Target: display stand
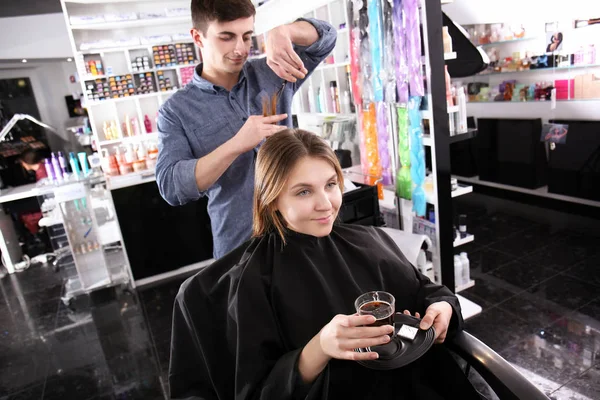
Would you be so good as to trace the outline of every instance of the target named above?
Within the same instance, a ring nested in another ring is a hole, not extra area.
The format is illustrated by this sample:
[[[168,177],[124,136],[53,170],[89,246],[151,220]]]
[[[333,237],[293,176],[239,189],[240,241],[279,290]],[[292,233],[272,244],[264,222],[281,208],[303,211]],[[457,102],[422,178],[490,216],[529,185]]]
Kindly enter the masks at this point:
[[[76,296],[102,288],[123,284],[134,286],[128,259],[124,247],[112,199],[103,177],[90,177],[77,181],[69,180],[57,185],[42,186],[38,190],[38,197],[44,217],[41,223],[49,228],[54,254],[59,258],[72,257],[73,263],[62,265],[68,277],[62,299],[67,304]]]

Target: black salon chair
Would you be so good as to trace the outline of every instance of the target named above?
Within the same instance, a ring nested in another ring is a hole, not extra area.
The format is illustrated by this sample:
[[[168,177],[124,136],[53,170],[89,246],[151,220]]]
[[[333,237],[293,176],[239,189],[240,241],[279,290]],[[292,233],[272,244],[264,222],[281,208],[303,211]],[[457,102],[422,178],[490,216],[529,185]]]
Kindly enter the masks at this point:
[[[508,362],[481,341],[467,332],[463,331],[458,334],[450,341],[446,342],[446,346],[461,359],[465,361],[465,373],[471,380],[476,388],[478,385],[473,381],[471,368],[475,369],[483,379],[484,383],[492,389],[499,399],[504,400],[550,400],[545,394],[527,379]],[[481,397],[487,400],[487,397],[483,396]]]

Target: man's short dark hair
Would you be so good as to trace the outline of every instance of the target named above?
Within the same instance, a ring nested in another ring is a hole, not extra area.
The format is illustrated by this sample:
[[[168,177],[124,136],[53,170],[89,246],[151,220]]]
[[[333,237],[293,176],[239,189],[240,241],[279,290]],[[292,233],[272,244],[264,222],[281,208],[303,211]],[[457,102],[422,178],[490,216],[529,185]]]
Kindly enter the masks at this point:
[[[191,10],[193,26],[204,34],[207,32],[209,22],[215,21],[222,22],[228,22],[243,18],[255,17],[256,12],[255,8],[251,0],[191,0]]]

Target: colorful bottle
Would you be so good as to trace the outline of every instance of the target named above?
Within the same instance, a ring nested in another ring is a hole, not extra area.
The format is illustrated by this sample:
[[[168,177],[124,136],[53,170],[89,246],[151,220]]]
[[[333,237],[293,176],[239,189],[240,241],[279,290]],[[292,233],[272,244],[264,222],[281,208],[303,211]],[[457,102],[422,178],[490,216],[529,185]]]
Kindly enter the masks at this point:
[[[50,159],[46,158],[45,160],[44,158],[44,165],[49,181],[54,182],[55,180],[55,175]]]
[[[67,178],[68,175],[67,166],[66,160],[62,152],[60,150],[58,153],[59,166],[60,165],[62,172],[64,178]]]
[[[57,157],[55,153],[51,153],[51,163],[54,170],[55,178],[57,182],[61,183],[63,179],[62,180],[63,177],[61,171],[59,162]]]
[[[80,170],[76,156],[74,152],[70,152],[69,155],[69,159],[73,174],[78,180],[81,176],[81,170]]]
[[[144,120],[144,124],[146,132],[147,134],[152,133],[152,125],[150,120],[148,116],[149,115],[145,115]]]

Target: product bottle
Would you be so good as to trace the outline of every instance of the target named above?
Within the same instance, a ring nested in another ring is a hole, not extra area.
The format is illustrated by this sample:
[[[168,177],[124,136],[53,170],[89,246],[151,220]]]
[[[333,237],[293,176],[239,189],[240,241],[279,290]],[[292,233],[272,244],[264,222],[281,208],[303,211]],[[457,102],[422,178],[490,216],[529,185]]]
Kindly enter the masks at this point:
[[[350,95],[348,91],[344,91],[342,96],[341,107],[341,112],[345,114],[349,114],[352,113],[350,106]]]
[[[447,106],[451,108],[454,104],[452,96],[451,87],[451,83],[450,74],[449,76],[447,65],[445,67],[445,74],[446,88]]]
[[[126,113],[125,118],[125,122],[126,135],[129,137],[133,136],[133,134],[131,124],[131,120]],[[124,133],[125,135],[125,132],[123,132]]]
[[[463,274],[462,279],[464,284],[465,284],[469,283],[470,279],[470,262],[468,258],[468,256],[466,252],[461,252],[460,255],[461,260],[462,264]]]
[[[460,256],[456,255],[454,257],[454,269],[455,285],[456,287],[464,285],[463,284],[463,265]]]
[[[80,170],[76,156],[74,152],[70,152],[69,155],[69,159],[72,170],[74,175],[77,180],[81,177],[81,170]]]
[[[467,232],[466,215],[462,214],[460,215],[459,216],[459,228],[460,236],[461,238],[465,238],[467,236]]]
[[[447,26],[443,26],[443,43],[444,53],[452,53],[453,51],[453,46],[452,39],[448,31],[448,27]]]
[[[53,167],[51,163],[50,159],[46,158],[45,160],[44,158],[44,165],[47,175],[49,181],[54,182],[55,180],[55,175]]]
[[[355,113],[356,111],[354,103],[353,89],[351,75],[351,66],[347,64],[346,69],[346,77],[349,89],[350,95],[350,111],[351,113]]]
[[[60,165],[62,172],[64,178],[66,179],[68,175],[66,159],[61,151],[59,151],[58,154],[59,165]]]
[[[60,183],[63,181],[63,177],[61,171],[59,162],[57,157],[55,153],[51,153],[51,163],[54,170],[55,178],[58,183]]]
[[[146,149],[143,143],[140,143],[137,149],[137,156],[138,160],[142,160],[146,158],[147,155],[146,150]]]
[[[314,113],[318,112],[317,109],[315,99],[315,92],[311,82],[310,84],[309,82],[308,97],[308,101],[309,111],[310,113]]]
[[[138,123],[137,118],[132,118],[131,121],[131,126],[132,132],[134,136],[138,136],[140,133],[140,131]]]
[[[318,113],[324,113],[326,112],[326,108],[325,95],[324,91],[322,87],[319,87],[318,92]]]
[[[463,85],[457,89],[457,95],[456,97],[459,109],[456,120],[457,126],[456,133],[462,134],[467,132],[467,115],[466,98],[465,89]]]
[[[144,124],[146,132],[147,134],[152,133],[152,125],[150,120],[147,114],[146,114],[144,118]]]
[[[135,153],[133,150],[133,146],[130,144],[128,144],[126,149],[125,156],[125,162],[128,164],[130,164],[137,160],[137,158]]]
[[[84,152],[80,152],[76,155],[78,155],[80,164],[82,170],[83,176],[87,176],[90,172],[90,170],[87,159],[87,154]]]
[[[332,111],[335,113],[340,113],[339,92],[337,87],[337,83],[335,81],[331,81],[330,84],[331,101]]]

